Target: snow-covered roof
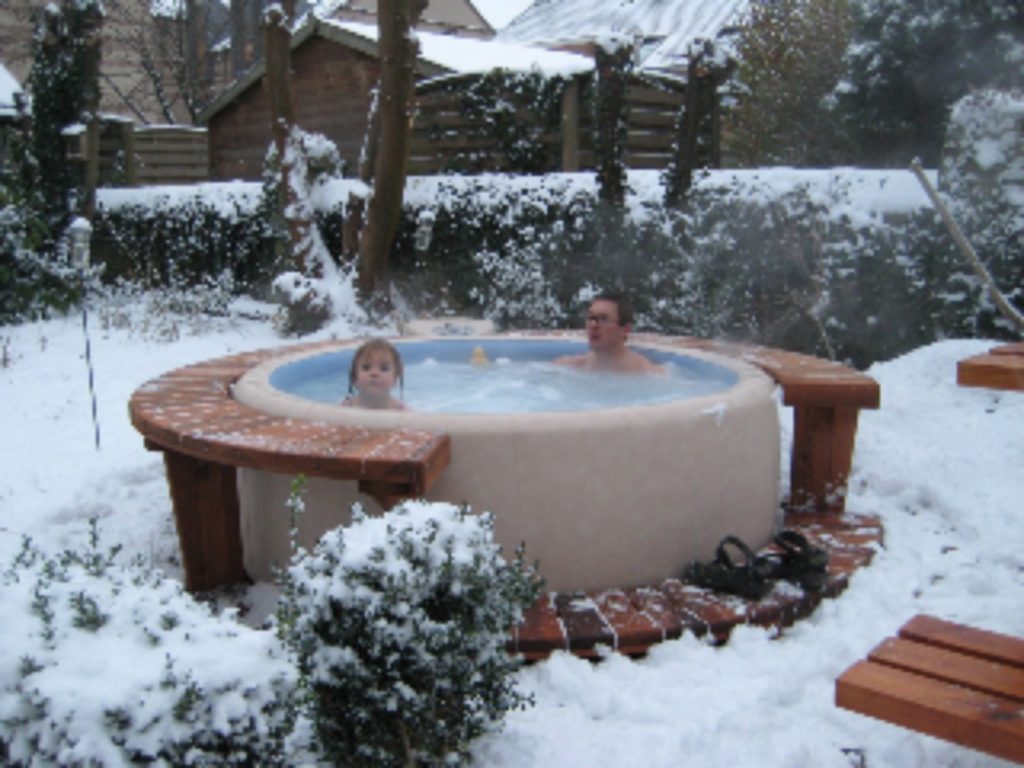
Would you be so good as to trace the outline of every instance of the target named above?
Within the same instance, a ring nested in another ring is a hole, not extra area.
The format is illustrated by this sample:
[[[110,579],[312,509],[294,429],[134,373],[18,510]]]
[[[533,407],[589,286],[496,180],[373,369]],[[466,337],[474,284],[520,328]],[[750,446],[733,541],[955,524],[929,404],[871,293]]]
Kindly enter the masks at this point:
[[[15,102],[15,95],[23,90],[11,73],[0,62],[0,116],[10,117],[14,117],[17,113]]]
[[[516,71],[538,70],[550,75],[562,74],[566,75],[593,69],[593,60],[587,56],[508,41],[485,40],[416,30],[416,34],[420,47],[420,58],[452,73],[463,74],[485,72],[498,68]],[[323,20],[321,24],[343,30],[377,44],[378,26],[353,22],[329,21]]]
[[[567,44],[596,40],[611,35],[624,35],[640,40],[640,66],[646,68],[678,68],[684,65],[687,49],[692,41],[714,39],[724,30],[740,23],[752,0],[630,0],[538,0],[497,34],[501,41],[550,45]]]

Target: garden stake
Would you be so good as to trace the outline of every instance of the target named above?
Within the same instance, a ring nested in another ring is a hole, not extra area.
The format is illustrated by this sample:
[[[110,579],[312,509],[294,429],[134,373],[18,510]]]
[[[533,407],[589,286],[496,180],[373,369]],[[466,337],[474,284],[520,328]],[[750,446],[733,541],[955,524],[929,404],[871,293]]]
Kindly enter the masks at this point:
[[[91,356],[91,342],[88,329],[87,312],[87,289],[85,275],[85,268],[89,261],[89,247],[91,232],[91,226],[86,218],[78,217],[72,223],[70,227],[73,254],[78,270],[81,290],[82,310],[82,325],[85,344],[85,356],[88,373],[88,382],[91,401],[92,416],[94,427],[95,450],[100,451],[100,429],[94,381],[94,372]]]

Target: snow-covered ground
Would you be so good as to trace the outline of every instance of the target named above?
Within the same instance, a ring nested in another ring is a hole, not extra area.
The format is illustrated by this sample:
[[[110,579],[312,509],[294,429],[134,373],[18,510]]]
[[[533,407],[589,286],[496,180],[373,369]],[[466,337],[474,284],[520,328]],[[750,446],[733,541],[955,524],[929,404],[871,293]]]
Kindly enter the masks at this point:
[[[871,368],[882,387],[882,409],[862,413],[848,508],[883,517],[887,542],[872,566],[855,574],[848,590],[778,638],[761,629],[737,628],[727,645],[715,649],[692,637],[662,644],[640,661],[614,656],[596,665],[561,653],[521,671],[521,683],[537,697],[534,708],[510,714],[502,732],[484,738],[474,746],[479,765],[511,768],[620,766],[845,767],[862,763],[872,767],[1001,765],[998,760],[834,707],[834,678],[914,614],[921,612],[1024,637],[1024,394],[956,387],[955,362],[994,344],[980,339],[941,342]],[[160,342],[137,313],[130,328],[113,327],[115,318],[94,308],[89,320],[101,448],[96,450],[81,316],[0,328],[0,401],[5,404],[0,457],[0,568],[6,568],[26,535],[48,550],[85,545],[90,518],[97,517],[106,543],[122,542],[125,557],[140,555],[176,577],[176,542],[160,454],[147,452],[127,418],[127,402],[135,387],[171,368],[208,358],[282,343],[265,320],[222,319],[195,332],[182,323],[174,340]],[[317,336],[349,335],[353,330],[341,322]],[[267,599],[265,589],[251,593],[256,606]]]

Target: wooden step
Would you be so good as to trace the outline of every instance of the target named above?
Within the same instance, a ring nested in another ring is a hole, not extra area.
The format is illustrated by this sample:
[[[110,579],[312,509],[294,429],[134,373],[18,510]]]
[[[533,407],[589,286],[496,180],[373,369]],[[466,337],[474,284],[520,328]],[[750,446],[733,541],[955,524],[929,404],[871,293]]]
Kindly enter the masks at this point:
[[[853,664],[836,682],[836,702],[838,706],[1009,760],[1024,762],[1024,640],[923,615],[914,617],[901,628],[897,637],[886,639],[870,652],[867,659]]]

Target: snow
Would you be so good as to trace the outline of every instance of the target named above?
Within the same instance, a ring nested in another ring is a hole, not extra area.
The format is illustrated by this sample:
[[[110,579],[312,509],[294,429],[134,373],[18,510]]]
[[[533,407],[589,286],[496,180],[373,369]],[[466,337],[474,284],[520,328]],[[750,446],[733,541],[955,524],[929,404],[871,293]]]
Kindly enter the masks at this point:
[[[520,671],[520,682],[536,696],[536,707],[509,715],[504,730],[475,744],[478,763],[490,766],[710,766],[850,766],[854,760],[843,750],[859,750],[870,766],[993,766],[1001,762],[943,742],[837,709],[833,704],[834,678],[913,615],[920,612],[1024,637],[1024,570],[1020,510],[1024,456],[1024,394],[956,386],[955,362],[993,346],[986,340],[948,340],[877,365],[869,371],[882,385],[882,409],[862,412],[848,506],[851,511],[881,515],[887,544],[870,567],[856,573],[847,591],[777,638],[762,630],[739,627],[726,646],[716,649],[690,637],[656,646],[646,659],[635,661],[613,655],[598,665],[562,653]],[[266,320],[226,318],[165,343],[105,321],[105,313],[93,307],[89,322],[102,443],[95,450],[81,316],[0,328],[0,398],[8,405],[0,450],[0,563],[7,567],[26,535],[53,552],[87,542],[90,517],[97,517],[105,541],[122,543],[125,557],[140,556],[181,578],[173,562],[176,544],[161,456],[147,451],[128,420],[126,404],[132,392],[145,381],[175,367],[236,352],[281,344]],[[91,647],[76,649],[79,683],[123,684]],[[263,652],[244,655],[254,640],[242,638],[231,667],[266,664]],[[118,656],[121,673],[131,668],[132,643],[101,651]],[[184,639],[171,649],[178,660],[199,658]],[[357,331],[340,321],[316,337],[343,336]],[[249,594],[254,604],[267,603],[274,592],[263,585]],[[783,408],[782,424],[792,424]]]
[[[22,90],[16,79],[2,63],[0,63],[0,116],[15,116],[17,113],[15,102],[15,96]]]
[[[514,71],[525,71],[538,70],[550,76],[567,75],[589,71],[594,67],[591,57],[515,43],[454,36],[417,30],[415,34],[420,46],[420,58],[459,74],[488,72],[496,68]],[[376,43],[378,32],[377,25],[327,20],[320,23],[338,28]]]

